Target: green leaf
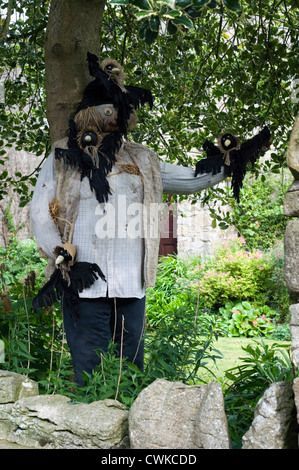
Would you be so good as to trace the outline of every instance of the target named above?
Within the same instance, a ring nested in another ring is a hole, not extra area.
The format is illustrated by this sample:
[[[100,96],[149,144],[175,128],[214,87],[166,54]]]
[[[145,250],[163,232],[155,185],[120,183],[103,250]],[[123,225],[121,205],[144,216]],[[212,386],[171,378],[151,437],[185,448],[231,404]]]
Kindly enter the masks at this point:
[[[225,229],[229,228],[229,225],[226,223],[222,221],[222,222],[219,223],[219,227],[223,230],[227,230]]]
[[[129,361],[126,362],[126,363],[129,369],[139,374],[142,374],[140,370],[136,364],[132,363]]]
[[[151,10],[151,7],[147,0],[108,0],[108,3],[115,5],[123,5],[121,6],[128,5],[132,5],[136,7],[141,10]]]
[[[144,38],[145,42],[149,45],[153,44],[157,38],[158,34],[158,32],[154,31],[152,31],[149,25],[149,21],[147,20],[146,20],[144,29],[143,30]]]
[[[218,4],[218,0],[210,0],[207,5],[207,7],[212,8],[216,8]]]
[[[192,29],[193,27],[193,23],[186,17],[188,16],[183,15],[178,18],[175,18],[172,20],[175,25],[182,25],[189,29]]]
[[[131,2],[130,3],[136,7],[142,10],[150,10],[151,8],[150,4],[146,1],[148,0],[131,0]]]
[[[176,26],[173,24],[171,20],[170,20],[167,25],[167,30],[170,35],[172,35],[176,34],[178,30]]]
[[[171,10],[173,11],[168,11],[163,15],[164,17],[173,19],[174,18],[179,17],[181,16],[181,12],[178,10]]]
[[[139,33],[139,37],[144,40],[145,39],[145,35],[146,31],[148,28],[148,21],[145,21],[140,28]]]
[[[183,9],[187,8],[187,7],[192,5],[193,1],[191,0],[176,0],[175,3],[175,7],[181,8]]]
[[[138,20],[148,17],[152,16],[154,13],[153,9],[148,11],[144,11],[136,12],[136,14],[135,15]]]
[[[108,0],[108,3],[116,5],[129,5],[131,3],[130,0]]]
[[[193,19],[201,17],[202,13],[202,11],[201,9],[197,9],[192,6],[190,7],[188,7],[185,9],[185,13]]]
[[[157,32],[159,31],[160,23],[160,19],[159,17],[155,15],[151,15],[149,19],[149,25],[151,30]]]
[[[193,0],[192,5],[193,7],[197,9],[202,8],[208,6],[210,6],[210,0]]]
[[[237,11],[241,11],[242,9],[240,4],[238,0],[223,0],[224,3],[226,7],[230,10]]]

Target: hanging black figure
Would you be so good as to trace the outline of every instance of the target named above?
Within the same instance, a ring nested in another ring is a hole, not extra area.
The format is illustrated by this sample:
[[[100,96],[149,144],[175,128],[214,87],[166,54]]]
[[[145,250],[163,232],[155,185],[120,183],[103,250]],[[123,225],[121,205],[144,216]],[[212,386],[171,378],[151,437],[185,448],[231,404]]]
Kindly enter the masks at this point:
[[[50,259],[46,272],[50,279],[33,300],[35,309],[51,304],[56,300],[61,299],[65,332],[73,362],[77,385],[84,385],[83,370],[90,374],[100,361],[99,351],[106,352],[111,339],[117,344],[119,353],[122,345],[123,356],[143,370],[143,342],[145,318],[145,288],[155,284],[160,238],[158,217],[153,217],[152,208],[158,207],[162,201],[162,194],[191,194],[220,183],[229,173],[221,151],[206,143],[208,157],[197,164],[196,170],[160,161],[157,155],[145,146],[126,140],[127,134],[137,123],[136,109],[147,104],[151,107],[153,103],[151,92],[143,88],[126,86],[123,68],[116,62],[108,58],[99,65],[96,55],[88,54],[88,64],[90,73],[94,78],[86,88],[80,104],[70,124],[67,138],[55,143],[39,175],[31,205],[31,216],[32,226],[38,245]],[[268,137],[264,136],[245,157],[257,156]],[[242,150],[242,144],[239,150],[232,150],[229,155],[231,163],[230,170],[235,171],[235,153]],[[229,139],[225,139],[223,145],[227,144]]]
[[[195,177],[200,173],[211,172],[214,174],[224,168],[225,175],[232,177],[232,186],[234,196],[239,202],[240,192],[246,172],[246,166],[250,161],[253,166],[260,155],[264,153],[269,147],[270,131],[266,125],[262,131],[247,141],[241,144],[239,138],[227,132],[222,134],[218,137],[218,146],[214,145],[211,141],[206,140],[203,147],[207,154],[207,158],[199,161],[196,165]]]

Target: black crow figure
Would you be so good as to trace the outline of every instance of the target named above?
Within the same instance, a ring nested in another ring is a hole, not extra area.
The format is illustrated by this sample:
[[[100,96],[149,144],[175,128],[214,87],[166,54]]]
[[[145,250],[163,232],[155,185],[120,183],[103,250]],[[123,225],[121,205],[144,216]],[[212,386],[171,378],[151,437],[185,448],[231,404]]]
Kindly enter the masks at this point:
[[[234,198],[239,202],[240,192],[246,172],[247,163],[251,162],[252,166],[257,160],[270,146],[270,131],[266,125],[259,133],[241,144],[238,138],[227,132],[218,137],[218,147],[213,142],[206,140],[203,145],[207,158],[198,161],[196,165],[195,176],[202,173],[210,173],[215,174],[221,171],[221,169],[224,165],[224,171],[227,176],[232,177],[232,185]]]

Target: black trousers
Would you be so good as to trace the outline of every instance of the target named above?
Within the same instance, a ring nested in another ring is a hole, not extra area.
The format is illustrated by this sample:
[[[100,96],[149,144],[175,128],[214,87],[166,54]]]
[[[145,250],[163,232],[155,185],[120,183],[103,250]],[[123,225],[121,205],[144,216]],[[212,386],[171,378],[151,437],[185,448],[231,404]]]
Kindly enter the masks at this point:
[[[75,318],[69,306],[62,300],[63,319],[67,342],[70,350],[77,385],[83,386],[82,371],[91,373],[96,366],[100,363],[100,357],[96,354],[95,349],[105,353],[112,338],[117,345],[119,355],[121,350],[121,342],[122,344],[122,357],[127,359],[137,365],[141,371],[143,370],[144,352],[144,341],[143,341],[145,322],[145,296],[141,299],[133,298],[114,298],[80,299],[79,306],[79,316]]]

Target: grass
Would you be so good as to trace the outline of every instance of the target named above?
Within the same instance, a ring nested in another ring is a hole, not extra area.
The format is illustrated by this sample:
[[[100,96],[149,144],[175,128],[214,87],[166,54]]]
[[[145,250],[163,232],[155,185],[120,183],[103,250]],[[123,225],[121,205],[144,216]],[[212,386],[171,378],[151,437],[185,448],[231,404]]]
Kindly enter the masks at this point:
[[[223,356],[223,358],[217,360],[216,365],[211,362],[207,367],[215,374],[217,378],[224,378],[225,375],[224,372],[229,369],[238,365],[242,362],[240,358],[246,357],[246,352],[241,348],[246,346],[246,345],[255,341],[254,339],[242,337],[218,337],[218,340],[214,344],[214,348],[221,352]],[[262,338],[263,342],[269,345],[274,343],[283,345],[290,344],[288,341],[282,341],[266,339]],[[257,338],[256,340],[258,341],[262,340]]]

